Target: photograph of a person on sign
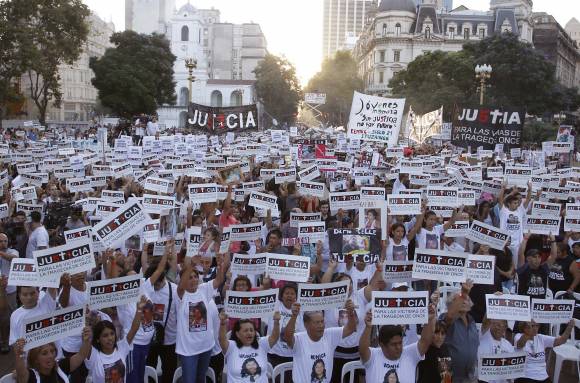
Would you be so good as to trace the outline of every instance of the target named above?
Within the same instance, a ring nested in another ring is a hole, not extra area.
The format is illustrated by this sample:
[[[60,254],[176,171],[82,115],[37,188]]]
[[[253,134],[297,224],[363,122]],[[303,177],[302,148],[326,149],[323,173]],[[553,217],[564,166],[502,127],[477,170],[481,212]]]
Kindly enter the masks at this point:
[[[239,183],[243,181],[243,174],[239,165],[235,165],[233,166],[229,166],[219,170],[219,174],[223,181],[227,184],[234,184]]]
[[[343,234],[343,244],[342,251],[343,255],[364,255],[370,253],[370,239],[368,236],[355,234]]]

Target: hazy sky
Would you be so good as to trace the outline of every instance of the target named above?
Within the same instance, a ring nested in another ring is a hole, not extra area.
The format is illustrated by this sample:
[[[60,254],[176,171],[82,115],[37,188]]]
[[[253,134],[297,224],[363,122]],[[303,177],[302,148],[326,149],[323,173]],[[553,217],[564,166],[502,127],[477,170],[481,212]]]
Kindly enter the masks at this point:
[[[190,0],[191,4],[198,8],[207,8],[214,7],[220,10],[222,22],[242,23],[247,22],[255,22],[260,24],[267,40],[269,52],[286,56],[296,67],[299,78],[304,85],[319,70],[322,58],[322,17],[323,0]],[[573,16],[580,20],[580,0],[534,0],[534,12],[542,11],[552,14],[563,27]],[[114,22],[117,31],[124,30],[124,0],[82,0],[93,10],[105,20]],[[489,0],[454,0],[454,7],[464,5],[470,9],[481,10],[489,9]],[[178,8],[188,0],[175,0]]]

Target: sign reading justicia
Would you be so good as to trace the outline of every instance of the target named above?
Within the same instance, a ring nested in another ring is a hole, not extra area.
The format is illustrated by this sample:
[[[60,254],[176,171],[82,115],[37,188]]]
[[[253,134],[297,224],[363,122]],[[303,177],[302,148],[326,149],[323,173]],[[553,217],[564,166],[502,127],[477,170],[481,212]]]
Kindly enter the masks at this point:
[[[192,103],[189,105],[187,126],[191,128],[202,130],[215,134],[224,134],[228,132],[235,132],[258,129],[258,114],[256,104],[232,107],[213,107]]]

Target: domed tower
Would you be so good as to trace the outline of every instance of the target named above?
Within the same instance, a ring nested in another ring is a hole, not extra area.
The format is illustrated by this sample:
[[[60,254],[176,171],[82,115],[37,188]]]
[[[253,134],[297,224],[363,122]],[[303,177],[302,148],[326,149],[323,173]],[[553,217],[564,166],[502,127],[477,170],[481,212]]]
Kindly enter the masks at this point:
[[[155,32],[165,34],[167,31],[167,25],[169,20],[175,9],[175,0],[125,0],[125,29],[141,33],[149,34]]]
[[[495,11],[498,27],[497,25],[496,32],[500,32],[506,30],[506,28],[511,32],[517,33],[522,41],[532,42],[533,28],[532,12],[533,12],[533,0],[490,0],[490,10]],[[509,25],[509,16],[506,11],[510,10],[514,11],[516,22],[516,28]]]

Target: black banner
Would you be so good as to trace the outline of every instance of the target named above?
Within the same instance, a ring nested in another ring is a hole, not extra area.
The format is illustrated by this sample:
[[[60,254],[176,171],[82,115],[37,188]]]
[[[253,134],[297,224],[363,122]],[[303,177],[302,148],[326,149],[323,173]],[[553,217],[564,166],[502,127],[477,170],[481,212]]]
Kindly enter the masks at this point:
[[[345,263],[350,256],[355,261],[363,261],[364,263],[371,264],[379,260],[381,248],[380,240],[381,236],[380,229],[328,229],[330,253],[339,263]]]
[[[493,150],[496,144],[504,144],[503,151],[507,151],[512,148],[521,148],[522,133],[525,117],[525,110],[510,109],[475,107],[477,108],[459,108],[454,118],[454,122],[452,127],[451,142],[454,145],[467,148],[470,145],[473,153],[480,146],[487,150]]]
[[[233,107],[213,107],[193,103],[189,104],[187,127],[202,130],[215,134],[224,134],[228,132],[238,132],[253,129],[258,129],[258,116],[256,104]]]

